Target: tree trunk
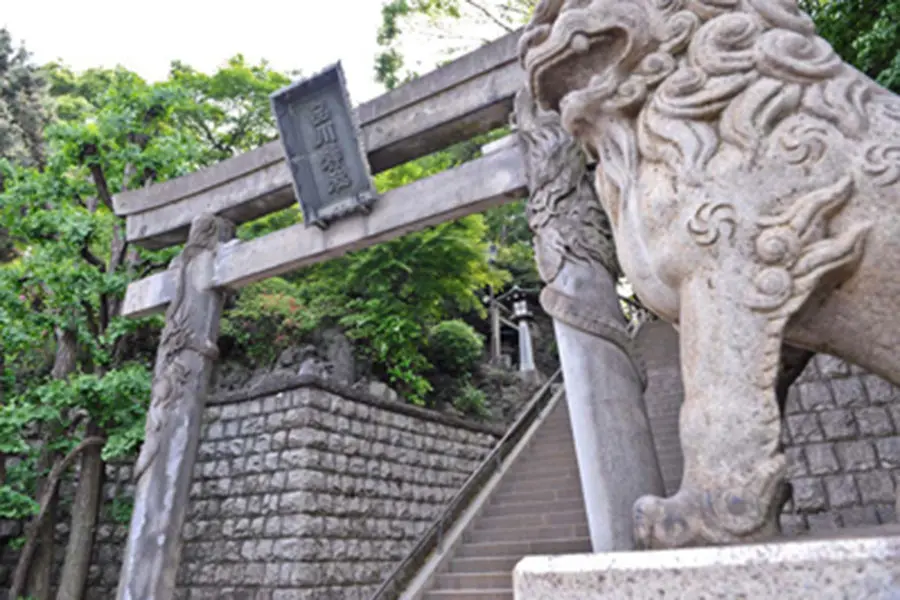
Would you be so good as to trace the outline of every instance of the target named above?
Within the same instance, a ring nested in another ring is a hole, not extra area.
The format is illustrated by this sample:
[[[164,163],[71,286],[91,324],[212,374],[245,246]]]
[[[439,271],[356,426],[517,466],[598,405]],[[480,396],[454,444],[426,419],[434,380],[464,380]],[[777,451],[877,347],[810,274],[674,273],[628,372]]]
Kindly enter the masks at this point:
[[[103,478],[104,463],[101,457],[102,446],[87,447],[81,456],[79,477],[72,508],[71,525],[63,569],[56,600],[81,600],[83,594],[91,562],[94,532],[100,504],[100,495]],[[100,429],[91,421],[87,428],[87,437],[102,436]]]
[[[57,341],[57,347],[52,370],[50,375],[55,379],[65,379],[75,370],[77,357],[77,340],[75,331],[67,329],[59,329],[56,331]]]
[[[4,406],[3,405],[5,393],[3,378],[5,371],[5,361],[2,348],[0,348],[0,407]],[[6,461],[7,457],[4,453],[0,452],[0,486],[6,483]],[[2,233],[0,233],[0,237],[2,237]],[[0,246],[2,246],[2,242],[0,242]]]
[[[48,495],[48,501],[44,510],[46,515],[35,532],[36,546],[28,573],[27,585],[26,589],[29,597],[35,600],[49,600],[51,596],[51,584],[54,553],[54,537],[56,525],[57,494]],[[53,465],[53,453],[45,448],[42,452],[39,462],[39,470],[42,472]],[[44,497],[47,493],[50,482],[48,477],[42,481],[38,487],[38,498]],[[48,440],[44,439],[45,447]]]

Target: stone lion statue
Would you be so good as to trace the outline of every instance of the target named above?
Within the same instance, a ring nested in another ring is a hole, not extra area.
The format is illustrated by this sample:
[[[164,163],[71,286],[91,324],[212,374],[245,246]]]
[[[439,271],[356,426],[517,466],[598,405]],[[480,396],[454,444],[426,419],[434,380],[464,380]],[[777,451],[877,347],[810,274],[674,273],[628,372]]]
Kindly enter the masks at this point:
[[[673,547],[764,539],[778,533],[778,514],[784,501],[785,460],[779,445],[781,421],[775,390],[785,346],[836,355],[900,383],[900,99],[842,61],[793,0],[541,0],[520,41],[520,53],[530,92],[542,108],[559,112],[564,126],[598,161],[595,184],[612,226],[619,262],[643,304],[680,329],[685,400],[679,420],[685,463],[681,488],[672,498],[642,497],[634,506],[635,543],[640,547]]]

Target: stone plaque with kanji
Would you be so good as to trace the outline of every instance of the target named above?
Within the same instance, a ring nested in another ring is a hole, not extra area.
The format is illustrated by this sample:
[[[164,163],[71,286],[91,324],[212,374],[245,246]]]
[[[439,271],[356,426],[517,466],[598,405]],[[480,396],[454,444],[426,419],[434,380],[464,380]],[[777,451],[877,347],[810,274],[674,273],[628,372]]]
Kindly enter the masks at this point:
[[[368,212],[377,198],[364,148],[360,138],[360,129],[351,108],[342,67],[339,62],[314,76],[294,83],[274,93],[271,100],[283,147],[292,175],[294,190],[302,209],[305,223],[322,227],[343,216],[359,211]]]

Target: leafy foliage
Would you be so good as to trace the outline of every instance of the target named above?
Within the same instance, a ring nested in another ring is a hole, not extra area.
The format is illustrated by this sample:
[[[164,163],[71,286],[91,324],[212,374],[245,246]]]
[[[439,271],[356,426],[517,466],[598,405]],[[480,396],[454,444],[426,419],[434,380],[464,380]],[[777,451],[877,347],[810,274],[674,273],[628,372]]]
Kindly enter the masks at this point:
[[[232,156],[243,150],[255,148],[277,137],[277,130],[270,113],[269,95],[288,84],[296,73],[284,74],[272,70],[267,62],[263,61],[256,65],[248,64],[242,55],[237,55],[228,61],[226,67],[211,75],[204,74],[179,61],[173,63],[170,80],[172,84],[186,91],[190,100],[175,116],[175,121],[189,130],[203,143],[203,163],[216,162]]]
[[[488,285],[501,286],[509,280],[509,273],[490,264],[488,260],[488,240],[492,234],[483,215],[474,215],[408,235],[280,278],[273,278],[242,291],[224,320],[223,331],[247,354],[261,360],[269,360],[286,347],[294,345],[322,325],[339,325],[355,343],[360,353],[373,364],[376,375],[383,377],[414,403],[425,403],[432,386],[427,377],[432,366],[425,354],[429,329],[441,321],[459,314],[483,313],[480,296]],[[396,167],[376,176],[376,185],[381,193],[439,172],[478,156],[481,145],[503,133],[497,132]],[[298,212],[293,210],[271,215],[264,221],[245,225],[238,234],[245,239],[262,235],[274,227],[284,227],[300,220]]]
[[[800,5],[814,18],[819,34],[831,43],[837,52],[846,60],[868,75],[896,93],[900,93],[900,0],[801,0]]]
[[[390,0],[382,7],[382,22],[377,35],[377,41],[382,50],[375,56],[375,79],[390,89],[434,68],[437,64],[470,51],[524,25],[534,6],[536,0]]]
[[[443,372],[457,376],[469,375],[481,359],[484,349],[484,339],[469,324],[457,319],[440,322],[430,330],[428,341],[428,355],[433,365]]]
[[[481,418],[487,417],[490,413],[488,406],[487,399],[484,392],[475,387],[467,378],[460,387],[454,398],[453,404],[456,409],[465,414]]]
[[[44,162],[44,151],[41,137],[43,128],[47,120],[45,85],[45,80],[39,69],[31,60],[30,54],[23,46],[15,47],[10,32],[4,28],[0,28],[0,157],[23,164],[40,165]],[[2,178],[0,178],[0,189],[2,189]]]
[[[313,331],[320,323],[320,318],[299,302],[304,292],[299,285],[286,279],[275,277],[256,283],[242,291],[238,303],[227,312],[222,321],[221,335],[232,338],[246,355],[258,363],[271,362],[281,350],[303,338]]]

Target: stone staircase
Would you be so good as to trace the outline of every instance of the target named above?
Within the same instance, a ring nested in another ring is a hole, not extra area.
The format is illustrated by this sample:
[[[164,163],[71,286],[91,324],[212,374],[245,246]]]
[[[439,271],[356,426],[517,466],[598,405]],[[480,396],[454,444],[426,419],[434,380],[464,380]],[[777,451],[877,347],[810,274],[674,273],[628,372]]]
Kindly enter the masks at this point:
[[[563,397],[552,411],[526,448],[506,474],[484,510],[473,522],[464,535],[462,543],[436,578],[431,589],[422,596],[426,600],[513,600],[512,569],[526,555],[590,552],[591,547],[566,402]]]

